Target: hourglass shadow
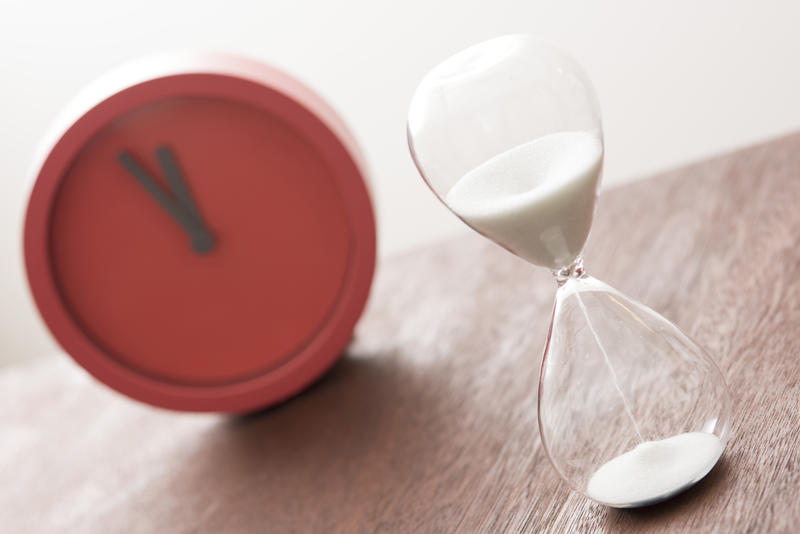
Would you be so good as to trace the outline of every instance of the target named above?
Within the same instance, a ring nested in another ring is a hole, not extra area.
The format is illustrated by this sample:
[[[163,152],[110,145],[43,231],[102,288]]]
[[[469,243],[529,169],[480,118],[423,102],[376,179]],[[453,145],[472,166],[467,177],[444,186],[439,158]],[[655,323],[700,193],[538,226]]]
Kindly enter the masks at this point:
[[[730,479],[731,474],[727,458],[723,455],[711,471],[702,479],[686,490],[666,500],[645,507],[621,509],[608,508],[607,519],[609,523],[631,527],[641,528],[654,523],[662,522],[669,517],[684,514],[693,509],[703,506],[707,500],[715,498],[715,492],[719,492],[726,480]]]

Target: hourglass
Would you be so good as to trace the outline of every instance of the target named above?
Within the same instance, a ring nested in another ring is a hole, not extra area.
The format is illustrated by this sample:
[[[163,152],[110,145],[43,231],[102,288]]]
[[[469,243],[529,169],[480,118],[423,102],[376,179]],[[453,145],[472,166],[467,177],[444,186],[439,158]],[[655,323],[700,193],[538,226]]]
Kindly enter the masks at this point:
[[[591,228],[604,153],[600,115],[592,86],[577,64],[554,48],[525,35],[510,35],[472,46],[438,65],[425,76],[411,100],[408,122],[408,138],[412,156],[425,181],[442,202],[470,227],[525,260],[551,270],[557,282],[555,305],[543,356],[538,393],[539,428],[543,445],[558,474],[574,489],[599,502],[614,507],[634,507],[656,503],[690,487],[710,471],[724,451],[730,427],[730,398],[722,375],[707,353],[661,315],[586,274],[581,255]]]

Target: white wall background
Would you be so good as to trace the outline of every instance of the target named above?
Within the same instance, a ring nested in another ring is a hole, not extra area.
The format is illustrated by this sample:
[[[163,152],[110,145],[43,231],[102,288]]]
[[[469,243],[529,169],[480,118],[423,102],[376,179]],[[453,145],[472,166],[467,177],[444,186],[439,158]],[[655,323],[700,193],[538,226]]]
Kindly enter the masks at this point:
[[[463,230],[457,220],[435,201],[415,172],[405,147],[405,110],[416,83],[431,66],[467,45],[501,34],[520,32],[533,33],[565,49],[581,62],[595,83],[603,109],[606,139],[606,185],[800,129],[800,1],[681,1],[662,2],[579,0],[561,2],[521,0],[409,0],[391,2],[378,0],[114,1],[0,0],[0,307],[0,364],[54,352],[54,346],[39,320],[28,296],[22,270],[20,235],[29,167],[37,142],[56,113],[85,84],[116,64],[144,54],[171,49],[200,48],[240,52],[284,68],[323,93],[351,126],[362,145],[373,172],[373,190],[378,212],[380,249],[382,256]]]

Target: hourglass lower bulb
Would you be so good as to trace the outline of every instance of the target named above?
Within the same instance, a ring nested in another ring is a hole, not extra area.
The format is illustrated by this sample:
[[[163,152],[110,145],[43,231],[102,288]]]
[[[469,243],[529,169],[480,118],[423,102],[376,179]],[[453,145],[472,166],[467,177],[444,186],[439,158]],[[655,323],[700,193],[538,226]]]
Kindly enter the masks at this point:
[[[522,34],[497,38],[468,48],[437,66],[422,80],[411,101],[408,125],[409,145],[417,167],[434,193],[461,219],[483,235],[530,262],[552,270],[558,283],[555,306],[543,358],[539,387],[539,427],[543,445],[556,470],[576,490],[601,503],[617,507],[643,506],[662,500],[691,486],[709,472],[724,451],[729,429],[730,401],[723,376],[708,355],[667,319],[584,273],[581,256],[592,222],[604,151],[600,118],[592,87],[576,64],[557,50]]]
[[[720,372],[703,350],[666,319],[608,286],[582,273],[562,276],[544,356],[539,385],[539,425],[543,443],[554,466],[573,487],[599,502],[618,507],[640,506],[662,500],[689,487],[708,473],[722,454],[728,434],[730,408],[726,387]]]

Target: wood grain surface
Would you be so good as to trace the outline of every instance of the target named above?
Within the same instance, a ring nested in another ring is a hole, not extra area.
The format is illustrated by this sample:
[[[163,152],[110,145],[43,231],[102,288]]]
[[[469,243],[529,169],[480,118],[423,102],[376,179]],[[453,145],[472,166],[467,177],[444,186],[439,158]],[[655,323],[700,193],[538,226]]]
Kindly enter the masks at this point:
[[[800,532],[800,135],[794,135],[604,193],[586,256],[587,271],[673,319],[714,356],[729,383],[734,400],[732,438],[720,464],[695,488],[658,506],[628,511],[605,508],[569,491],[546,460],[538,434],[535,408],[538,370],[555,288],[549,274],[535,269],[474,234],[382,261],[368,308],[347,354],[327,377],[299,397],[279,407],[248,417],[172,414],[132,402],[97,384],[63,355],[0,372],[0,532],[127,532],[414,533],[437,532]]]

